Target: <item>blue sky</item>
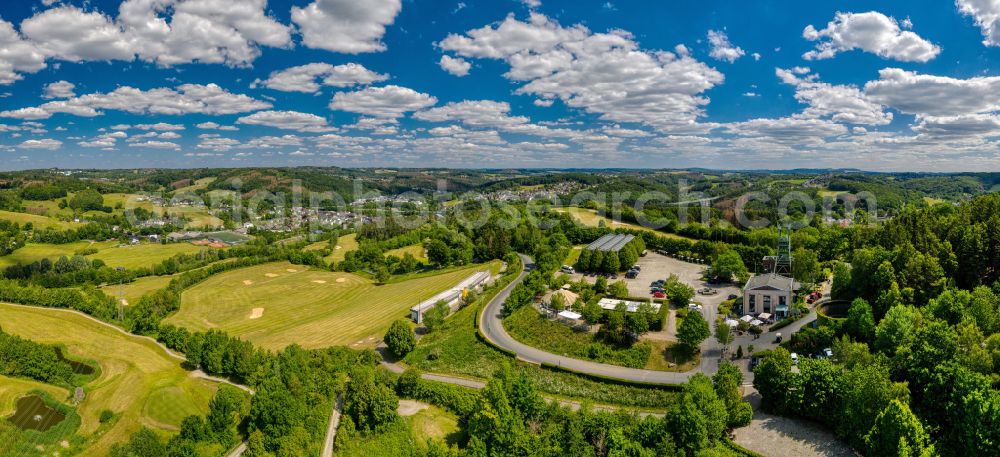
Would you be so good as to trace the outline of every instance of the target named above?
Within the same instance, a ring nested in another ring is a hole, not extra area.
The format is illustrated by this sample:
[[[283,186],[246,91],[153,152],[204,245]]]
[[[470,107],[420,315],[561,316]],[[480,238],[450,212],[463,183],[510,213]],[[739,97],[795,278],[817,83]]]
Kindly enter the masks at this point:
[[[529,1],[313,0],[177,0],[79,1],[40,0],[2,3],[0,13],[0,169],[59,167],[170,167],[280,165],[503,167],[685,167],[742,168],[850,167],[874,170],[1000,170],[1000,76],[992,64],[1000,61],[1000,6],[981,0],[886,2],[751,2]]]

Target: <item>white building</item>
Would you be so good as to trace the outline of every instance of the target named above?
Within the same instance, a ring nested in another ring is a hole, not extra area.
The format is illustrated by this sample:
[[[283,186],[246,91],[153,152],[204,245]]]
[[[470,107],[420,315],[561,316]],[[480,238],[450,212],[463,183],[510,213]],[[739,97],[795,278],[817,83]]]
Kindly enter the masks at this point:
[[[430,309],[439,301],[444,301],[449,307],[451,312],[458,310],[469,291],[480,288],[490,277],[488,270],[475,273],[459,283],[454,287],[419,303],[411,308],[411,319],[418,324],[422,323],[424,315]]]
[[[747,314],[769,313],[781,318],[787,317],[790,307],[793,303],[794,291],[798,288],[798,284],[792,279],[776,273],[770,273],[751,277],[744,286],[743,312]]]

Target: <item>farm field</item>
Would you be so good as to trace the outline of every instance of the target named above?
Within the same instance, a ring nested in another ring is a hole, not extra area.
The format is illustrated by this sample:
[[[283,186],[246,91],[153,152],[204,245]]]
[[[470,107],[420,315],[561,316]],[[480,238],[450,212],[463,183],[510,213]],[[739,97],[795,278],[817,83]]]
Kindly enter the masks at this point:
[[[186,243],[170,243],[166,244],[150,243],[122,246],[113,246],[102,248],[95,254],[88,256],[89,258],[103,260],[108,266],[115,267],[122,266],[128,269],[152,266],[178,254],[189,254],[196,253],[205,248]]]
[[[411,254],[416,260],[424,263],[428,262],[425,252],[425,250],[421,244],[412,245],[390,250],[385,252],[385,256],[395,256],[401,258],[407,253]]]
[[[190,193],[205,188],[214,181],[216,180],[216,177],[206,177],[194,181],[191,185],[175,189],[174,192],[175,194],[186,193]]]
[[[12,265],[19,264],[28,264],[48,257],[53,262],[62,256],[72,257],[77,251],[87,248],[105,249],[113,246],[117,243],[113,241],[101,242],[80,241],[71,243],[63,244],[30,243],[8,255],[0,257],[0,268],[5,268]]]
[[[0,303],[0,319],[6,332],[46,344],[64,344],[70,355],[96,361],[100,364],[101,372],[99,377],[85,385],[86,397],[76,410],[83,420],[78,434],[88,437],[98,430],[100,412],[108,408],[120,417],[109,427],[105,426],[86,450],[86,455],[105,455],[112,444],[127,441],[130,436],[144,426],[163,432],[175,432],[184,416],[195,414],[205,414],[208,410],[208,403],[217,388],[213,382],[193,377],[180,366],[181,361],[170,356],[151,340],[122,333],[117,330],[78,314],[57,309],[24,307]]]
[[[594,210],[586,208],[572,207],[553,208],[554,211],[569,214],[582,224],[589,227],[599,227],[602,220],[610,228],[621,228],[645,231],[657,234],[657,235],[671,238],[684,239],[688,238],[675,234],[661,231],[628,222],[614,221],[599,214]]]
[[[316,270],[286,262],[277,262],[228,272],[214,276],[184,292],[180,310],[163,322],[198,331],[217,328],[270,349],[279,349],[295,342],[306,348],[319,348],[334,345],[350,345],[356,347],[371,347],[379,342],[384,332],[393,321],[407,316],[409,308],[419,302],[453,286],[473,273],[488,267],[482,265],[469,267],[446,273],[379,286],[362,277],[347,273]],[[492,262],[489,267],[497,269],[500,262]]]
[[[81,223],[61,221],[55,218],[42,215],[7,211],[0,211],[0,220],[6,220],[18,223],[22,226],[30,222],[37,228],[53,228],[63,230],[77,227],[82,225]]]

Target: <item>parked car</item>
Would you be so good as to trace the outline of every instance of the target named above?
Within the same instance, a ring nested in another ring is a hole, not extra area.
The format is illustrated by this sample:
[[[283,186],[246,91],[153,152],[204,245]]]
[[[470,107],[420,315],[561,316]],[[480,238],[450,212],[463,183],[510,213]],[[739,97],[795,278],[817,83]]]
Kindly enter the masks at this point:
[[[823,352],[824,356],[828,358],[832,358],[833,357],[833,353],[831,348],[824,348],[822,352]]]
[[[637,277],[638,275],[638,271],[633,270],[629,270],[625,275],[625,278],[629,279],[633,279]]]
[[[759,359],[757,356],[753,356],[750,358],[749,365],[749,369],[752,370],[759,364]]]
[[[656,298],[666,298],[666,294],[664,292],[660,291],[657,291],[653,293],[653,297]]]
[[[798,355],[797,353],[791,353],[790,356],[791,360],[793,365],[797,365],[799,360]]]
[[[738,295],[734,294],[730,294],[727,299],[730,300],[734,300],[738,298]]]
[[[571,274],[575,272],[574,268],[572,266],[564,265],[560,268],[562,272]]]
[[[632,270],[641,271],[641,266],[637,264],[631,267]]]

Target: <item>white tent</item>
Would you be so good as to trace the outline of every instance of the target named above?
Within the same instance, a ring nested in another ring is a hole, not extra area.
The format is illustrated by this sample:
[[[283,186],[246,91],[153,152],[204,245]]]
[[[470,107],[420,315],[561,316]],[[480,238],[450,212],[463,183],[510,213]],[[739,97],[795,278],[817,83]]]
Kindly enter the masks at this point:
[[[724,323],[730,327],[734,328],[738,326],[738,321],[734,319],[726,319]]]
[[[750,322],[750,324],[753,326],[759,326],[763,324],[763,322],[759,320],[755,319]]]
[[[762,320],[767,320],[771,318],[773,316],[769,313],[762,313],[758,315],[758,318]]]
[[[740,318],[740,320],[744,322],[748,322],[748,323],[754,319],[752,315],[746,315]]]

